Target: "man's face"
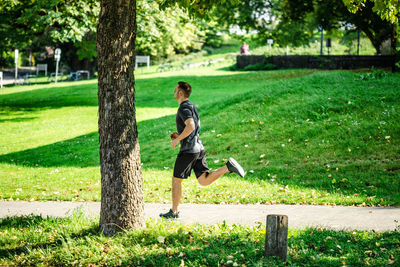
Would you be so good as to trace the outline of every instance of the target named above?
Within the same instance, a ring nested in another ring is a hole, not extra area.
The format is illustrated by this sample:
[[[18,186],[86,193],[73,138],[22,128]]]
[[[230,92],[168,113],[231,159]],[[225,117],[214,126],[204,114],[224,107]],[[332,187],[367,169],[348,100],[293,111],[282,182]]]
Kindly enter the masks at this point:
[[[177,101],[179,99],[179,95],[180,89],[179,91],[179,86],[177,85],[174,92],[174,97]]]

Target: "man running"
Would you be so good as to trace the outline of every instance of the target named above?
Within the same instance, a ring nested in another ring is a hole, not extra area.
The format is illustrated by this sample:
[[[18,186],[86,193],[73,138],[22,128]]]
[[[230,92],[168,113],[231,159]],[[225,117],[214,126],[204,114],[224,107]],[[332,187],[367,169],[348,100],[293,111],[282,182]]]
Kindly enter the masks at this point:
[[[171,147],[175,148],[180,141],[180,150],[175,161],[174,172],[172,180],[172,208],[166,213],[159,214],[163,218],[179,218],[178,208],[182,194],[182,180],[188,178],[193,169],[199,183],[203,186],[209,185],[227,172],[235,172],[243,178],[245,174],[243,168],[231,157],[223,167],[210,172],[206,160],[206,154],[202,142],[199,137],[200,127],[200,120],[197,108],[189,99],[192,90],[190,85],[186,82],[180,81],[176,87],[174,93],[174,97],[180,105],[176,117],[177,135],[171,142]]]

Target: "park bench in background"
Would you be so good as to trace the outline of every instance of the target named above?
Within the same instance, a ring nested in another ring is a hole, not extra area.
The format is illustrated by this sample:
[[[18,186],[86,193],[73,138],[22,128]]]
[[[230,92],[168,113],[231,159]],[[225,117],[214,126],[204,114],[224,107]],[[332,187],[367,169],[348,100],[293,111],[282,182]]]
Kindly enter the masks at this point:
[[[190,63],[192,62],[184,62],[179,65],[175,66],[172,65],[167,63],[161,64],[158,69],[159,72],[168,71],[175,69],[176,70],[182,70],[187,69],[200,67],[204,67],[211,66],[211,65],[225,60],[224,58],[218,58],[220,59],[216,59],[202,62]]]
[[[139,68],[138,67],[138,63],[145,63],[147,65],[147,69],[149,69],[150,61],[150,56],[136,56],[135,59],[135,69]]]
[[[37,77],[39,76],[30,74],[26,74],[23,76],[24,80],[24,84],[31,84],[31,83],[30,79],[32,78],[36,78],[36,84],[37,82]]]
[[[87,79],[90,79],[90,72],[87,70],[78,70],[75,72],[70,72],[70,75],[67,80],[75,81],[82,80],[83,78],[84,73],[87,77]]]
[[[56,73],[54,72],[52,72],[49,77],[48,80],[49,82],[53,82],[54,81],[55,83],[55,79]],[[58,72],[58,81],[63,81],[61,80],[65,77],[64,76],[63,72]]]
[[[46,64],[37,64],[36,67],[36,75],[38,75],[40,71],[44,71],[45,72],[45,76],[47,76],[47,69],[48,65]]]
[[[160,71],[158,72],[168,71],[173,69],[173,65],[171,64],[170,64],[164,63],[166,64],[161,64],[158,69]]]
[[[85,74],[87,75],[87,79],[90,79],[90,72],[87,70],[79,70],[75,72],[77,73],[76,74],[78,78],[82,79],[84,73]]]
[[[183,63],[175,68],[178,70],[180,70],[178,69],[183,70],[187,68],[190,68],[191,67],[191,63],[190,62],[184,63]]]

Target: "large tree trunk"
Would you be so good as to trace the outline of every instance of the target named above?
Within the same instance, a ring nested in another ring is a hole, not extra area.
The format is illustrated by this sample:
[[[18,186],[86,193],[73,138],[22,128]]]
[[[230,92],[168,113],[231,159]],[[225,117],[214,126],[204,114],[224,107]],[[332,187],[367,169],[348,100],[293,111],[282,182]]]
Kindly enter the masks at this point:
[[[99,135],[100,147],[101,181],[102,185],[101,194],[100,230],[106,235],[113,235],[119,231],[132,228],[138,228],[144,226],[144,208],[142,186],[141,166],[136,118],[135,117],[134,92],[134,59],[136,28],[136,0],[102,0],[97,38],[98,62]]]

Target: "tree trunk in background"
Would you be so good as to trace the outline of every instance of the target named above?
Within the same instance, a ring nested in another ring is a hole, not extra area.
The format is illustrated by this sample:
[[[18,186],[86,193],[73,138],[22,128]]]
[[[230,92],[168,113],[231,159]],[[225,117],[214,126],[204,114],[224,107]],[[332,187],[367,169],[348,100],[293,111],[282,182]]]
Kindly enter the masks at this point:
[[[144,223],[144,210],[141,168],[137,127],[135,115],[134,94],[134,59],[136,28],[136,0],[102,0],[97,37],[98,65],[99,133],[100,151],[101,177],[101,199],[100,230],[106,235],[113,235],[120,230],[143,227]]]
[[[376,55],[380,55],[381,53],[381,48],[382,42],[385,40],[381,40],[374,38],[374,33],[368,30],[368,29],[366,30],[365,28],[361,28],[365,34],[371,42],[371,43],[374,47],[376,50]]]
[[[398,38],[397,34],[398,28],[398,24],[394,24],[393,29],[393,33],[391,39],[391,49],[392,55],[394,59],[393,60],[392,68],[392,72],[395,72],[396,70],[397,51],[397,38]]]

